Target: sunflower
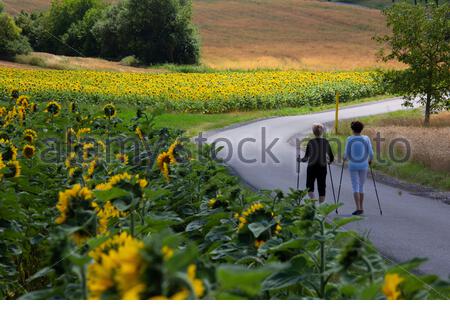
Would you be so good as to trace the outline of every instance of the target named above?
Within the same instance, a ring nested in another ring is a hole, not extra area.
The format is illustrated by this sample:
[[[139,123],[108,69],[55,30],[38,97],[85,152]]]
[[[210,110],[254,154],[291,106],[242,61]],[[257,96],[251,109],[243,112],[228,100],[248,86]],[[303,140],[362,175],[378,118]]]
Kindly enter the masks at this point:
[[[73,145],[71,144],[75,143],[76,133],[73,128],[68,128],[66,131],[66,143],[69,145]]]
[[[84,210],[93,210],[94,206],[91,201],[93,198],[93,193],[87,187],[83,187],[79,184],[75,184],[72,188],[60,193],[59,194],[58,202],[56,206],[60,214],[55,221],[58,224],[62,224],[66,222],[68,218],[73,217],[75,209],[80,208]]]
[[[120,154],[116,154],[116,159],[122,163],[122,164],[127,165],[129,163],[129,159],[128,155],[123,153],[118,153]]]
[[[106,233],[108,228],[108,224],[111,218],[116,218],[123,217],[127,216],[127,213],[118,209],[109,201],[105,203],[105,205],[101,208],[97,208],[97,214],[99,221],[97,232],[100,234],[102,234]]]
[[[201,280],[196,278],[196,265],[194,264],[190,264],[187,270],[187,275],[194,293],[197,298],[199,298],[203,296],[205,289],[202,281]]]
[[[167,246],[163,246],[161,250],[162,255],[163,253],[164,260],[168,260],[173,256],[174,252],[175,251],[171,248]]]
[[[95,159],[90,162],[86,164],[83,164],[84,167],[87,167],[87,171],[83,178],[84,178],[85,182],[86,181],[90,180],[94,174],[95,170],[97,166],[97,159],[96,161]]]
[[[70,102],[69,106],[69,110],[71,113],[75,113],[78,112],[78,107],[76,103],[77,102]]]
[[[393,274],[386,274],[383,288],[383,292],[388,299],[391,300],[396,300],[400,298],[401,294],[401,292],[398,287],[404,280],[404,279],[397,274]]]
[[[94,149],[95,145],[92,143],[87,143],[83,144],[83,158],[84,160],[88,160],[90,156],[90,150]]]
[[[33,102],[33,104],[32,102],[29,106],[30,111],[31,109],[31,112],[37,112],[38,108],[37,104]]]
[[[17,89],[13,89],[11,92],[11,97],[12,99],[16,99],[16,101],[19,97],[19,91]]]
[[[266,242],[263,240],[257,240],[259,239],[255,240],[254,244],[257,249],[258,249]]]
[[[13,161],[8,161],[6,164],[6,166],[9,170],[9,172],[4,175],[7,178],[19,177],[21,173],[21,168],[20,163],[16,160],[11,160]]]
[[[116,110],[115,106],[111,103],[106,105],[105,105],[103,109],[104,113],[107,118],[111,118],[115,116],[116,114]]]
[[[148,184],[148,181],[145,179],[141,179],[140,180],[139,175],[134,176],[134,177],[127,173],[123,173],[110,177],[109,179],[106,183],[100,184],[96,186],[96,190],[106,191],[111,189],[116,186],[122,187],[131,186],[139,186],[140,189],[144,189]]]
[[[105,242],[97,248],[90,252],[90,256],[94,259],[94,262],[88,266],[87,279],[87,285],[89,293],[89,299],[94,299],[111,298],[111,294],[117,294],[114,299],[135,300],[140,299],[143,293],[146,289],[146,286],[141,279],[145,269],[145,263],[141,255],[141,251],[144,246],[143,242],[133,238],[126,233],[122,233]]]
[[[169,146],[167,153],[168,153],[170,157],[171,163],[175,163],[177,162],[175,154],[176,150],[181,144],[179,141],[180,140],[177,140]]]
[[[58,116],[61,111],[62,107],[61,106],[58,102],[54,101],[52,101],[48,103],[44,111],[45,112],[49,113],[53,116]]]
[[[83,135],[87,134],[91,132],[91,128],[82,128],[78,130],[76,134],[76,135],[78,139]]]
[[[25,158],[30,159],[35,155],[35,151],[36,151],[35,147],[32,145],[27,145],[29,144],[25,145],[22,152]]]
[[[20,107],[28,108],[29,104],[29,97],[24,95],[22,95],[18,97],[16,101],[16,105]]]
[[[72,152],[66,157],[65,161],[65,165],[67,169],[70,169],[76,166],[77,162],[77,154],[74,152]]]
[[[12,161],[16,160],[17,154],[17,149],[9,140],[1,139],[0,140],[0,152],[2,156],[3,161]]]
[[[3,178],[3,173],[1,173],[1,172],[6,166],[3,161],[2,156],[0,153],[0,180]]]
[[[160,170],[163,175],[167,180],[169,179],[170,169],[170,164],[174,163],[172,158],[169,153],[165,152],[163,152],[158,156],[157,160],[157,164]]]
[[[37,139],[37,135],[36,131],[35,131],[31,129],[25,129],[23,135],[24,140],[31,144]]]
[[[144,136],[143,132],[140,127],[136,127],[135,132],[138,137],[141,141],[144,141]]]
[[[22,106],[17,108],[17,115],[21,125],[25,121],[26,117],[26,112],[25,107]]]

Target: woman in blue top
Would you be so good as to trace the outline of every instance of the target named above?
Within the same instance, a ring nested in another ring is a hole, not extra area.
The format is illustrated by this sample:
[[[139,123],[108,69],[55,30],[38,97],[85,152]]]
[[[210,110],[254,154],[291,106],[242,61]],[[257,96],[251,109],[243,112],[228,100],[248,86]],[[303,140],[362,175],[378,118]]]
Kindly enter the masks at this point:
[[[360,215],[364,213],[363,205],[364,197],[364,184],[367,177],[369,166],[373,158],[373,151],[371,142],[369,137],[360,134],[363,130],[364,126],[360,121],[351,122],[351,128],[353,132],[353,135],[347,138],[344,155],[344,160],[349,160],[349,170],[351,178],[352,186],[356,207],[356,211],[351,214],[355,215]]]

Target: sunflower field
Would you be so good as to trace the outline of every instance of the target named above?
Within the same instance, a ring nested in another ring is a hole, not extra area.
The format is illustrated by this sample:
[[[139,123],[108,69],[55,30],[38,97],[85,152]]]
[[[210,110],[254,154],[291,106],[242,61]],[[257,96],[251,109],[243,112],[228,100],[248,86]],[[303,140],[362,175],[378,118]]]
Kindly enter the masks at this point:
[[[335,91],[339,91],[343,102],[384,93],[379,76],[376,72],[324,72],[278,71],[228,72],[208,73],[177,73],[157,74],[78,71],[20,70],[16,69],[0,68],[0,95],[5,96],[12,90],[17,89],[23,93],[31,95],[38,101],[46,101],[52,99],[96,104],[108,102],[125,103],[130,105],[157,106],[167,111],[212,113],[308,106],[316,106],[335,101]]]
[[[82,110],[75,103],[63,104],[53,100],[39,108],[30,98],[13,91],[10,104],[0,107],[0,299],[320,299],[440,299],[450,297],[450,284],[435,276],[410,273],[423,261],[414,260],[402,265],[393,265],[386,262],[367,240],[344,227],[358,217],[326,219],[335,209],[334,205],[318,205],[305,198],[305,192],[292,190],[288,193],[277,191],[255,192],[247,189],[220,163],[212,159],[210,146],[197,150],[179,131],[153,128],[152,115],[138,109],[134,118],[125,123],[113,104]]]

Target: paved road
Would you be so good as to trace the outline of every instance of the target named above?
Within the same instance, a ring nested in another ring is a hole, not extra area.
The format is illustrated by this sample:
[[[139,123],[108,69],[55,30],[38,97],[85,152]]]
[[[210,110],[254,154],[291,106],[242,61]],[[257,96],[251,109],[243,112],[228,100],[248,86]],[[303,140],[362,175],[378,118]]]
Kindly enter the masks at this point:
[[[401,263],[414,257],[425,257],[430,259],[421,267],[420,271],[437,274],[445,278],[450,275],[450,206],[440,201],[416,196],[387,185],[378,184],[384,215],[380,217],[372,182],[369,178],[366,184],[366,210],[363,220],[351,225],[351,228],[368,235],[371,240],[380,250],[383,255]],[[326,123],[334,120],[334,113],[330,111],[308,115],[271,118],[206,134],[208,144],[219,138],[225,138],[228,142],[218,142],[217,145],[223,145],[224,149],[218,155],[223,158],[229,158],[227,162],[245,182],[258,189],[278,189],[286,190],[296,186],[296,153],[295,140],[309,135],[313,123],[318,122]],[[339,118],[346,119],[390,112],[402,109],[401,99],[391,99],[342,109]],[[351,187],[348,171],[344,170],[341,198],[344,205],[340,210],[342,215],[348,215],[354,211]],[[332,173],[336,185],[340,175],[340,166],[332,166]],[[304,188],[306,177],[306,163],[301,166],[301,187]],[[274,139],[279,139],[270,150],[274,157],[262,150],[269,148]],[[327,201],[332,202],[331,188],[328,188]]]

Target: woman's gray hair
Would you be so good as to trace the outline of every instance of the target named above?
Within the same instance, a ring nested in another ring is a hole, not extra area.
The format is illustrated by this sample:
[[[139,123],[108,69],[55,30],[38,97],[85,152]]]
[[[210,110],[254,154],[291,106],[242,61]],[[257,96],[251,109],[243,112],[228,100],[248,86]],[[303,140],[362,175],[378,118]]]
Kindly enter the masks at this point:
[[[322,136],[324,132],[324,128],[323,124],[319,123],[314,123],[312,127],[313,134],[317,137],[318,137]]]

